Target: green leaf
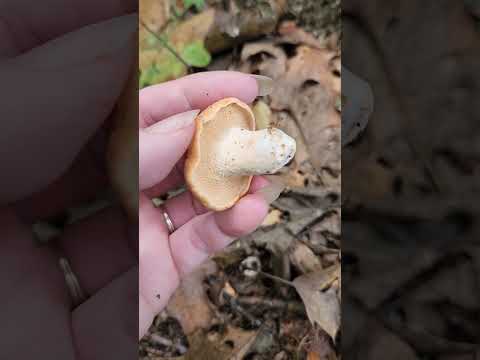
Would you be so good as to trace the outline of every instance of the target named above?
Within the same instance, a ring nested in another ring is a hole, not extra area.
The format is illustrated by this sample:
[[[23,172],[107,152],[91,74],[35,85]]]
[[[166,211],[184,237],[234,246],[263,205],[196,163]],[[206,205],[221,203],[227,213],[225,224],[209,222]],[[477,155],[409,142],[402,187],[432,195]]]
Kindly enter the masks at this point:
[[[155,83],[155,78],[158,76],[159,72],[154,63],[146,70],[141,72],[139,79],[139,87],[142,88],[151,85]]]
[[[191,43],[184,47],[182,51],[181,55],[185,62],[187,62],[190,66],[199,67],[204,67],[208,66],[211,60],[211,56],[207,49],[204,46],[202,42],[198,41]]]
[[[153,63],[148,67],[144,70],[141,71],[139,79],[139,87],[142,88],[152,85],[160,83],[166,81],[175,79],[183,76],[187,74],[187,69],[184,64],[179,61],[174,55],[166,51],[165,51],[163,55],[156,58],[154,63]]]
[[[203,8],[205,4],[204,0],[183,0],[184,5],[186,9],[191,8],[189,7],[195,6],[195,7],[197,11],[201,11]]]

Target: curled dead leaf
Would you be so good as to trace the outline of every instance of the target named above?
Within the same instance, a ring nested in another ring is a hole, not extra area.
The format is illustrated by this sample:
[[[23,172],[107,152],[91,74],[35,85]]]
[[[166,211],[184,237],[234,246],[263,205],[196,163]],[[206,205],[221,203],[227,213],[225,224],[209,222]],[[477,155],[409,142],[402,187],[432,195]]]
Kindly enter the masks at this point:
[[[340,276],[340,263],[328,268],[309,273],[296,278],[293,282],[296,289],[303,301],[310,321],[317,324],[328,334],[329,334],[334,341],[340,326],[340,316],[341,312],[340,305],[340,300],[335,290],[329,286]]]
[[[335,92],[335,77],[330,66],[330,62],[335,55],[331,51],[324,49],[316,49],[303,45],[298,47],[296,55],[289,59],[286,72],[276,80],[276,85],[274,91],[271,95],[271,109],[280,111],[284,110],[289,112],[297,123],[309,151],[312,163],[318,171],[326,166],[336,172],[340,172],[340,116],[336,110],[335,105],[339,94]]]

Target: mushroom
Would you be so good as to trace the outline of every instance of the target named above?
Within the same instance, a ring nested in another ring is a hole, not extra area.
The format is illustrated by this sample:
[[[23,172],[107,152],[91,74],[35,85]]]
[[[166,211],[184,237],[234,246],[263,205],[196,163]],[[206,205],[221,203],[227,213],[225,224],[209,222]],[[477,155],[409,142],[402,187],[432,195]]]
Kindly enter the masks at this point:
[[[189,148],[185,164],[185,176],[187,185],[194,196],[207,208],[217,211],[224,210],[233,206],[248,191],[253,175],[272,174],[276,172],[285,165],[293,158],[296,148],[295,140],[280,130],[272,127],[255,131],[255,118],[249,106],[235,98],[226,98],[212,104],[199,114],[196,119],[196,131],[192,142]]]

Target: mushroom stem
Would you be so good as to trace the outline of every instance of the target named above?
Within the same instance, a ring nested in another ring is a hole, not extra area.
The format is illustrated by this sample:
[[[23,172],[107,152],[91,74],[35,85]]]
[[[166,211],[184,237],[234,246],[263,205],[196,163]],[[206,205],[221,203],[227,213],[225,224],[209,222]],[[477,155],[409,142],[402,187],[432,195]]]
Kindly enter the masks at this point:
[[[218,150],[215,156],[214,163],[215,171],[224,176],[273,174],[289,162],[294,156],[296,149],[296,145],[295,140],[280,130],[275,128],[269,128],[256,131],[252,131],[241,128],[232,128],[226,134],[219,144]]]

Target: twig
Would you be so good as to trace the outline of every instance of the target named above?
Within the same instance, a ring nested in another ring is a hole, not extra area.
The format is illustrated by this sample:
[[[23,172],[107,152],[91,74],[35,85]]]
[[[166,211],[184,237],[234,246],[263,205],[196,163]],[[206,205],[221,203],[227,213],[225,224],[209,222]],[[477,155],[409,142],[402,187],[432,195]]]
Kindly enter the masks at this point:
[[[150,335],[150,341],[155,344],[164,346],[168,348],[172,348],[181,354],[182,354],[186,353],[188,349],[184,346],[182,344],[178,344],[169,339],[163,337],[157,334],[154,333]]]
[[[243,296],[238,298],[238,302],[243,305],[253,306],[257,306],[262,305],[266,307],[276,309],[280,308],[281,309],[285,309],[293,311],[304,314],[305,310],[304,306],[301,302],[288,300],[289,301],[279,299],[269,298],[263,298],[256,296]]]
[[[160,35],[163,33],[174,20],[171,16],[163,25],[159,28],[158,33]],[[188,8],[178,15],[175,10],[173,13],[174,13],[175,20],[183,20],[187,14],[189,12],[190,8]]]
[[[289,281],[273,275],[260,271],[258,271],[258,273],[264,276],[273,280],[279,281],[280,282],[286,285],[294,287],[294,285],[293,283]]]
[[[167,41],[163,39],[159,36],[151,29],[145,24],[143,20],[140,19],[140,22],[143,27],[160,42],[163,46],[179,60],[184,66],[186,66],[188,72],[190,73],[191,71],[191,66],[178,54],[174,48],[169,45]]]

